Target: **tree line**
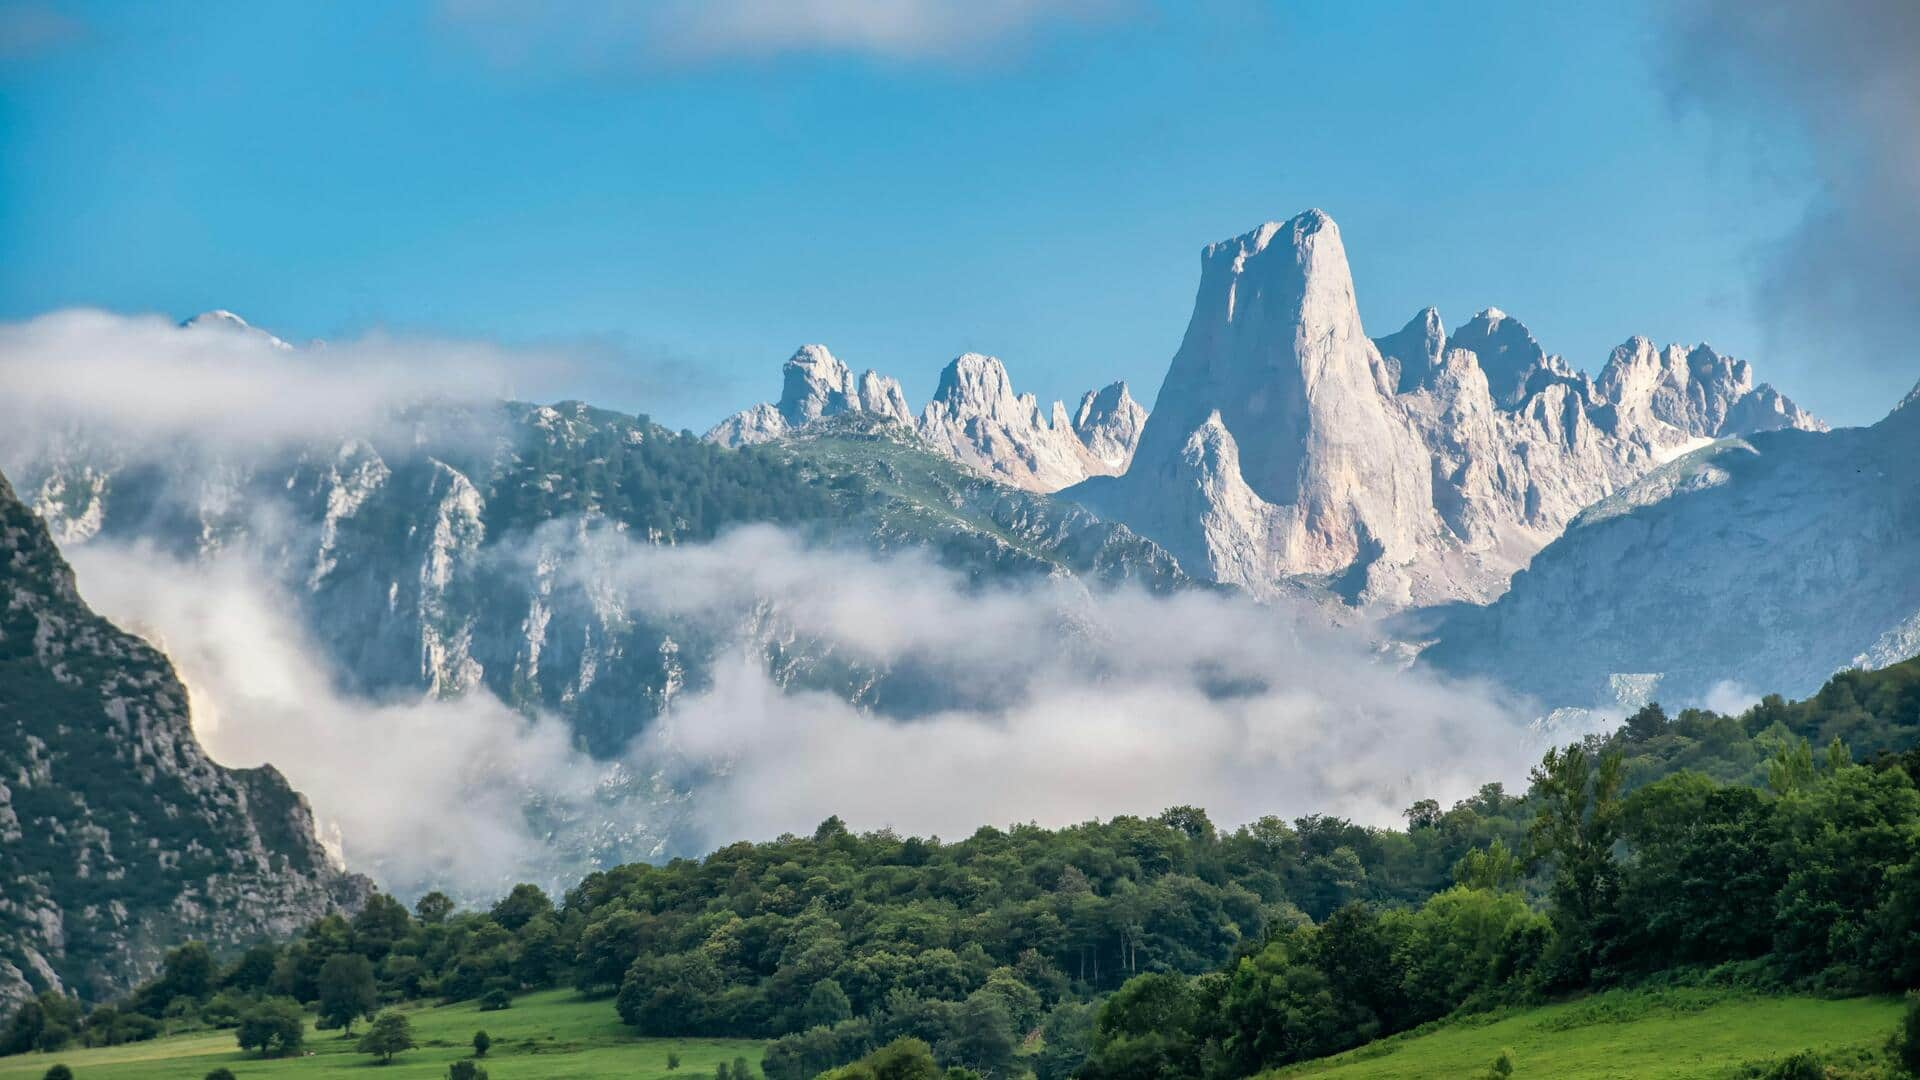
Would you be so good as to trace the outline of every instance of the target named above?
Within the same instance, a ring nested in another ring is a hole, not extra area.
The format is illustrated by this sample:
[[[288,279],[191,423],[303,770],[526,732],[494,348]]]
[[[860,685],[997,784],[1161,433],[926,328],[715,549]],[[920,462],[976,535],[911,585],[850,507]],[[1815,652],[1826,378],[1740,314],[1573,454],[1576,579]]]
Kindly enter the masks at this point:
[[[221,959],[194,943],[169,952],[160,973],[125,1001],[84,1011],[70,999],[42,994],[0,1027],[0,1052],[147,1038],[173,1024],[236,1027],[267,1012],[317,1014],[324,1026],[347,1029],[393,1002],[425,998],[507,1007],[522,990],[568,985],[609,1002],[641,1035],[766,1037],[769,1080],[799,1080],[894,1053],[993,1075],[1234,1077],[1348,1048],[1455,1012],[1642,979],[1680,967],[1751,985],[1851,992],[1920,986],[1920,756],[1920,661],[1875,673],[1844,673],[1802,703],[1769,698],[1738,716],[1646,707],[1614,733],[1548,752],[1519,795],[1492,783],[1449,809],[1423,799],[1392,830],[1316,815],[1220,830],[1196,807],[1059,828],[986,827],[959,841],[854,832],[832,818],[809,835],[728,846],[702,859],[626,866],[590,875],[558,901],[524,884],[485,911],[462,911],[438,893],[408,908],[380,895],[355,916],[318,919],[293,940]]]

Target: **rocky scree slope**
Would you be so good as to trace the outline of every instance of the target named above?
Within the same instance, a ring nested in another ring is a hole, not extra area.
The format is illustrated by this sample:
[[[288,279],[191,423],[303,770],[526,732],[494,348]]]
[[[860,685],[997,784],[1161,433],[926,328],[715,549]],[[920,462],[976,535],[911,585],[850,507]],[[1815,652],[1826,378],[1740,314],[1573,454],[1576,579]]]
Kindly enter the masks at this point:
[[[309,807],[271,766],[230,770],[210,761],[191,732],[186,692],[163,655],[90,612],[78,596],[71,572],[39,520],[0,476],[0,1000],[0,1014],[31,993],[52,989],[99,1001],[119,995],[156,971],[162,950],[194,938],[226,951],[266,938],[284,939],[321,914],[356,910],[368,894],[369,882],[336,869],[317,840]]]

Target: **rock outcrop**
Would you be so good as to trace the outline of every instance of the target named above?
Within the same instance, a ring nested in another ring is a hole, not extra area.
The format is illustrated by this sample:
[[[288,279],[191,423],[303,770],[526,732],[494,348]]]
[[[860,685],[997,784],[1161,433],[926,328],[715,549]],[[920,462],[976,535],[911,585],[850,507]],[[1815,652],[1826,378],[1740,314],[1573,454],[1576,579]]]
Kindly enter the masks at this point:
[[[731,416],[709,431],[707,440],[734,447],[771,441],[801,432],[824,419],[851,414],[871,416],[911,428],[932,449],[992,479],[1032,492],[1051,492],[1093,477],[1125,471],[1147,415],[1120,382],[1086,394],[1071,420],[1062,401],[1043,409],[1033,394],[1015,394],[1008,371],[998,358],[975,353],[959,355],[942,370],[934,397],[916,419],[910,414],[898,382],[869,371],[858,380],[823,347],[809,344],[786,363],[783,396],[778,404],[760,404]]]
[[[708,432],[708,440],[734,447],[772,441],[822,418],[852,413],[861,413],[904,424],[912,424],[912,417],[898,382],[869,369],[858,378],[822,344],[803,345],[784,365],[782,396],[777,404],[759,404],[728,418]]]
[[[1347,257],[1336,225],[1323,212],[1312,211],[1206,248],[1193,316],[1124,476],[1089,480],[1066,495],[1127,524],[1170,549],[1190,572],[1264,593],[1310,585],[1345,603],[1390,610],[1456,600],[1485,602],[1580,510],[1674,457],[1714,438],[1782,427],[1813,429],[1820,425],[1769,386],[1755,385],[1750,367],[1703,346],[1658,350],[1640,338],[1618,348],[1596,381],[1544,350],[1520,321],[1490,307],[1448,335],[1437,311],[1426,309],[1393,335],[1370,341],[1361,327]]]
[[[0,477],[0,879],[0,1014],[29,994],[52,988],[97,1001],[120,995],[157,970],[162,950],[193,938],[225,951],[267,938],[284,940],[314,918],[363,904],[370,884],[334,866],[316,838],[310,809],[273,768],[227,769],[210,760],[192,734],[186,692],[163,655],[89,611],[43,524]]]

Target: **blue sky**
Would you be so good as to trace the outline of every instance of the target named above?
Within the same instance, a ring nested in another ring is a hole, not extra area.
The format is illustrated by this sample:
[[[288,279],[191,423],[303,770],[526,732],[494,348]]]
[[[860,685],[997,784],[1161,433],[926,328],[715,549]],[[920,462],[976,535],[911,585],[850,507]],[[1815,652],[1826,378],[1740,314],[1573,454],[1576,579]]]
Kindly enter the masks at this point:
[[[724,24],[677,0],[630,6],[593,0],[517,10],[496,3],[0,4],[0,318],[80,304],[176,315],[225,306],[291,339],[348,336],[370,329],[578,347],[597,359],[592,376],[527,392],[573,394],[701,430],[731,409],[777,394],[779,363],[801,342],[824,341],[852,366],[897,374],[918,406],[945,360],[967,349],[1005,358],[1018,388],[1065,399],[1117,377],[1151,397],[1185,328],[1202,244],[1320,205],[1342,224],[1369,332],[1384,335],[1430,302],[1454,325],[1491,303],[1527,321],[1546,347],[1593,371],[1627,335],[1711,343],[1755,360],[1762,376],[1837,422],[1876,419],[1920,371],[1841,379],[1829,360],[1778,347],[1750,299],[1757,261],[1806,214],[1810,152],[1791,137],[1734,137],[1662,90],[1663,31],[1654,8],[1623,4],[1156,4],[1149,0],[991,0],[959,9],[939,0],[805,0],[813,22]]]

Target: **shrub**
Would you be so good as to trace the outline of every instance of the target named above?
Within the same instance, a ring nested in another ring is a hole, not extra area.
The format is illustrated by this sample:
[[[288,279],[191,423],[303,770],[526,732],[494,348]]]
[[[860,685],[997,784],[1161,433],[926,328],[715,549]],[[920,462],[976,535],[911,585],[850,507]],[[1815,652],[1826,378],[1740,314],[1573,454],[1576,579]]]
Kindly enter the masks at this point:
[[[1827,1073],[1818,1055],[1807,1050],[1792,1055],[1771,1066],[1764,1074],[1764,1080],[1825,1080]]]
[[[415,1046],[409,1019],[403,1013],[387,1012],[379,1015],[370,1025],[359,1041],[357,1049],[361,1052],[378,1057],[382,1064],[390,1063],[394,1055]]]
[[[1910,1074],[1920,1077],[1920,990],[1907,995],[1907,1007],[1901,1022],[1888,1046],[1896,1061]]]
[[[462,1060],[452,1063],[449,1068],[448,1080],[488,1080],[488,1075],[485,1069],[470,1060]]]
[[[504,989],[497,988],[486,991],[479,999],[479,1011],[499,1011],[509,1009],[512,1004],[511,995]]]
[[[44,1075],[44,1080],[73,1080],[74,1075],[71,1069],[63,1064],[56,1064],[47,1070]]]
[[[223,1067],[219,1067],[206,1074],[205,1080],[236,1080],[235,1074],[230,1069]]]
[[[1504,1048],[1489,1066],[1484,1076],[1486,1080],[1505,1080],[1514,1074],[1514,1063],[1511,1049]]]
[[[681,1062],[678,1053],[669,1052],[666,1061],[666,1065],[669,1070],[677,1070]]]
[[[485,1030],[475,1032],[472,1042],[475,1057],[485,1057],[491,1045],[492,1040]]]

